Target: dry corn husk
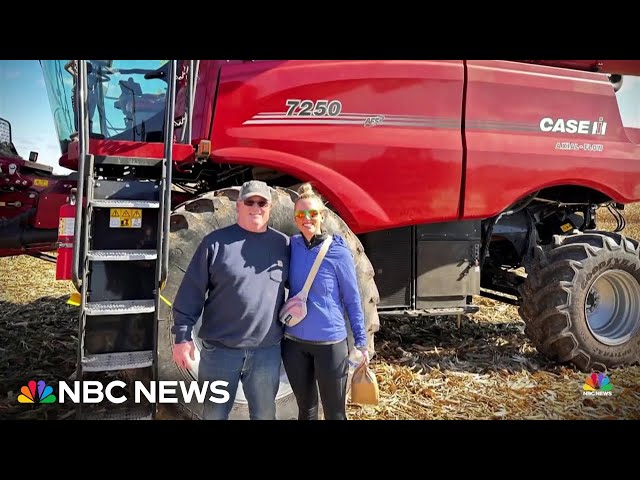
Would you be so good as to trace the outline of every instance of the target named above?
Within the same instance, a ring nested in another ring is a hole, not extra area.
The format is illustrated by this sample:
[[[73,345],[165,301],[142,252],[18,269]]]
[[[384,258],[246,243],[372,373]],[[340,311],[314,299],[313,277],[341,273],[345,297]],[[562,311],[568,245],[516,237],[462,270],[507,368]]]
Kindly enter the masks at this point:
[[[524,334],[524,326],[515,307],[498,303],[485,298],[475,298],[475,303],[481,305],[481,311],[473,316],[464,316],[458,330],[455,318],[398,319],[381,317],[381,330],[376,336],[376,354],[369,365],[376,375],[380,396],[378,406],[348,404],[349,419],[640,419],[640,367],[619,368],[608,372],[613,388],[611,397],[584,397],[581,390],[587,375],[569,367],[550,363],[536,351]],[[26,408],[16,402],[19,389],[29,378],[36,377],[50,381],[67,380],[75,371],[77,338],[77,309],[65,303],[74,290],[71,282],[55,282],[55,265],[29,257],[0,258],[0,411],[0,418],[58,419],[71,418],[74,407],[67,405],[42,405]],[[624,232],[640,240],[640,208],[633,206],[626,214],[628,225]],[[603,228],[611,228],[613,223],[605,223]]]

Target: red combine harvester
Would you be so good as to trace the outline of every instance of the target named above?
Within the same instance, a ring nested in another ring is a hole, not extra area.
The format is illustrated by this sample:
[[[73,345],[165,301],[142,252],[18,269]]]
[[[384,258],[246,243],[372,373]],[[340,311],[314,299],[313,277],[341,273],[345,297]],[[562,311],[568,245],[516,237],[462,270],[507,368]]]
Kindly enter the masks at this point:
[[[471,314],[479,309],[472,301],[477,294],[519,306],[527,333],[541,353],[560,362],[570,362],[583,371],[601,370],[640,361],[640,247],[637,240],[622,236],[624,205],[640,201],[640,128],[636,93],[640,91],[640,61],[478,61],[207,61],[50,60],[41,62],[62,151],[60,163],[75,174],[58,178],[13,155],[0,156],[0,251],[3,255],[32,254],[63,245],[57,278],[73,280],[80,293],[78,379],[86,372],[141,369],[153,379],[195,380],[199,356],[189,371],[178,370],[171,358],[171,304],[193,253],[204,234],[235,222],[234,200],[243,181],[260,178],[274,187],[273,227],[290,234],[296,233],[292,215],[296,185],[309,180],[329,202],[328,230],[345,235],[355,257],[371,346],[382,315],[423,316]],[[284,371],[278,401],[278,418],[295,418],[295,402]],[[608,208],[620,222],[615,232],[598,230],[597,212]],[[248,417],[242,388],[235,399],[234,416]],[[181,397],[180,407],[199,418],[202,405]],[[155,403],[124,415],[134,418],[156,415]]]

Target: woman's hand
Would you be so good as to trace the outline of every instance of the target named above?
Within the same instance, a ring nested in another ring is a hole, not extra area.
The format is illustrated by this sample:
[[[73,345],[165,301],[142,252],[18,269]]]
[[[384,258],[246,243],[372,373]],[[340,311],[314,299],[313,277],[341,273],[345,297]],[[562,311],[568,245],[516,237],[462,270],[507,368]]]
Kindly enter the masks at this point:
[[[363,363],[368,364],[370,360],[368,349],[364,346],[360,346],[362,347],[355,347],[362,353]]]

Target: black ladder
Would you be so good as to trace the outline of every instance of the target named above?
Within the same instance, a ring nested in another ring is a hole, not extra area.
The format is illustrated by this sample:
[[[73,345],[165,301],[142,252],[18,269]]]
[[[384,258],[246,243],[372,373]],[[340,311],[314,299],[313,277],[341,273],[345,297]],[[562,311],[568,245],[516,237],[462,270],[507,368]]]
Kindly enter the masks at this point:
[[[141,394],[137,401],[135,385],[143,385],[148,392],[152,392],[158,376],[157,328],[161,286],[166,279],[168,267],[168,238],[171,184],[177,60],[170,60],[165,110],[164,159],[110,156],[97,156],[89,152],[89,118],[87,105],[87,61],[79,60],[77,64],[77,98],[79,156],[76,225],[73,278],[80,295],[79,339],[76,378],[81,389],[85,388],[86,380],[98,380],[105,387],[112,381],[120,380],[127,387],[112,389],[113,396],[128,398],[121,404],[111,403],[106,396],[96,404],[78,403],[77,419],[155,419],[158,404]]]

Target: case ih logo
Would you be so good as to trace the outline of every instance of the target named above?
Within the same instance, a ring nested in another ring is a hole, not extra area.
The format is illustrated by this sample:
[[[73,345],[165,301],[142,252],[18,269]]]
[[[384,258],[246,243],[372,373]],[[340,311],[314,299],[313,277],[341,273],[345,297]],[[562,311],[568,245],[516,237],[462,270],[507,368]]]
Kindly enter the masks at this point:
[[[579,120],[571,119],[567,120],[562,118],[556,119],[547,117],[542,119],[541,120],[539,126],[541,131],[546,132],[555,132],[575,134],[596,135],[605,135],[607,124],[601,116],[598,121]]]

